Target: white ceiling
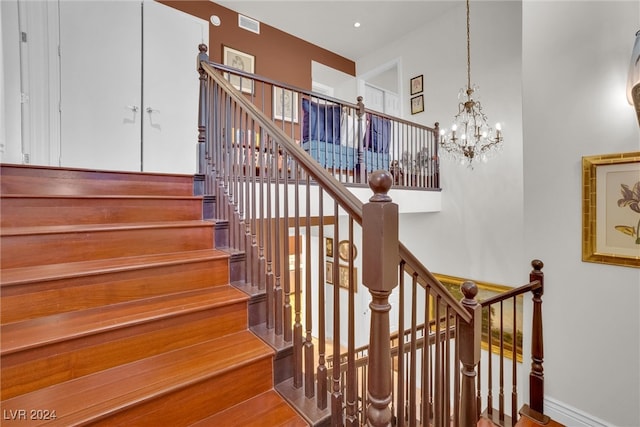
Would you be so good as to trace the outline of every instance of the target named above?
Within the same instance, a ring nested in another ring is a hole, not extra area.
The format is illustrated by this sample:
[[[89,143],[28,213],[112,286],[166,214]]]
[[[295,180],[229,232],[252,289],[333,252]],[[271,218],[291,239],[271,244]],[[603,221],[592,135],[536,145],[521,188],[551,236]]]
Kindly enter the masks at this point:
[[[234,0],[222,1],[212,0],[219,4],[345,57],[354,61],[374,51],[377,46],[383,45],[392,40],[400,38],[451,9],[463,5],[463,0],[415,0],[411,1],[351,0],[344,1],[326,0]],[[353,28],[356,21],[361,23],[360,28]]]

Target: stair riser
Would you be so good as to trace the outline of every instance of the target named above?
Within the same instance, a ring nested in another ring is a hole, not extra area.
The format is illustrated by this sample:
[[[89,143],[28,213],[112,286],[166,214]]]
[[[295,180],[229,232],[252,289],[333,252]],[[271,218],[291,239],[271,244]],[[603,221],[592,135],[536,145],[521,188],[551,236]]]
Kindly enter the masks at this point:
[[[129,425],[154,427],[159,425],[182,426],[188,426],[212,414],[231,407],[272,388],[271,365],[271,358],[263,358],[249,365],[230,370],[207,380],[176,390],[172,393],[163,395],[151,401],[143,402],[134,407],[125,409],[118,413],[103,419],[91,425],[109,427],[116,425]],[[240,420],[232,420],[240,425]]]
[[[26,267],[35,265],[73,262],[120,257],[166,253],[213,248],[213,227],[203,222],[202,226],[157,228],[125,229],[98,231],[94,230],[85,232],[53,233],[32,235],[3,236],[1,242],[2,268]]]
[[[196,344],[231,333],[237,332],[247,328],[246,301],[186,314],[164,318],[138,325],[123,328],[13,353],[2,357],[2,397],[6,399],[38,389],[147,357]]]
[[[122,172],[103,172],[86,170],[62,169],[42,167],[27,167],[3,165],[0,170],[2,176],[0,193],[5,194],[96,195],[154,195],[187,196],[193,195],[193,177],[186,175],[154,174],[141,174]]]
[[[129,301],[172,293],[228,284],[228,259],[214,259],[204,261],[123,271],[114,273],[75,277],[59,280],[46,280],[33,283],[3,287],[0,301],[3,324],[44,316]]]
[[[98,224],[196,220],[202,218],[202,199],[168,199],[154,198],[150,199],[110,198],[57,198],[35,197],[9,198],[3,197],[0,202],[0,209],[2,213],[0,225],[4,227],[17,227],[80,224]]]

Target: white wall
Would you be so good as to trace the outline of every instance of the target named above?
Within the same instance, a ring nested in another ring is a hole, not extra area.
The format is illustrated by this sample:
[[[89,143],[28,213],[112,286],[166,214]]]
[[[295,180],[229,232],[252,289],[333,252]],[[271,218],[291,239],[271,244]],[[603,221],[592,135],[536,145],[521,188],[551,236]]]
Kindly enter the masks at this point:
[[[525,208],[524,213],[526,258],[539,257],[545,261],[546,282],[544,304],[546,394],[550,405],[558,402],[579,409],[574,419],[566,420],[571,425],[577,425],[581,416],[586,416],[586,424],[596,426],[599,418],[606,424],[622,426],[640,426],[640,376],[640,270],[631,268],[581,262],[581,156],[640,150],[639,128],[632,108],[625,99],[626,76],[636,31],[640,29],[640,3],[636,1],[527,2],[523,5],[523,79]]]
[[[528,272],[528,260],[523,259],[522,228],[523,197],[521,115],[521,6],[519,2],[483,2],[472,2],[471,23],[472,81],[479,86],[479,94],[489,120],[502,122],[505,135],[504,151],[488,163],[479,165],[472,170],[447,160],[441,159],[442,212],[436,214],[403,216],[401,223],[401,236],[406,236],[408,247],[420,254],[428,268],[436,272],[502,283],[522,282]],[[444,127],[449,126],[457,110],[457,93],[466,83],[466,27],[464,2],[459,2],[459,6],[429,22],[421,29],[380,49],[375,53],[357,61],[358,76],[381,64],[402,56],[404,111],[409,111],[409,79],[417,75],[424,75],[425,113],[404,117],[431,127],[437,120]],[[418,232],[420,239],[409,239]]]
[[[432,271],[513,286],[528,282],[529,262],[536,257],[544,261],[546,283],[543,309],[545,334],[545,412],[567,425],[603,425],[640,426],[640,315],[640,270],[581,262],[581,156],[640,150],[639,131],[632,107],[625,102],[624,86],[635,33],[640,27],[640,3],[636,1],[471,1],[472,83],[476,83],[489,121],[501,121],[505,130],[504,152],[473,170],[442,160],[442,212],[401,216],[400,237]],[[410,77],[424,73],[426,112],[409,118],[430,126],[437,121],[447,127],[457,109],[457,91],[466,84],[465,17],[463,1],[459,6],[405,38],[396,41],[357,61],[358,75],[401,55],[406,105]]]

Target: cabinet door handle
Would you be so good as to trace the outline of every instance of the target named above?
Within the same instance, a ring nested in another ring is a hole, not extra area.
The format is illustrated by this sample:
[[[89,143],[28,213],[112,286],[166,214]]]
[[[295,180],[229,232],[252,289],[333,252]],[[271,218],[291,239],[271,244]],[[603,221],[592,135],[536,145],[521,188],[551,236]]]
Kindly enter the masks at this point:
[[[129,105],[125,107],[131,110],[131,111],[136,112],[139,110],[139,107],[135,105]]]
[[[156,112],[154,113],[159,113],[160,111],[156,109],[150,108],[152,107],[147,107],[146,110],[146,112],[150,114]]]

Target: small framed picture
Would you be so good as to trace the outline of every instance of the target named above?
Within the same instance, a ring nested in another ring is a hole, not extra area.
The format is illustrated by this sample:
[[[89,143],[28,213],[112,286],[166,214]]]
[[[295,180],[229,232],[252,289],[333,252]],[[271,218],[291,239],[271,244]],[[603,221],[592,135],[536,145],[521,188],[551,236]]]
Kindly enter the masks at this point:
[[[325,239],[325,253],[326,257],[333,257],[333,238],[328,237],[326,238]]]
[[[223,64],[251,74],[255,73],[255,56],[240,51],[223,45]],[[228,73],[225,73],[225,78],[229,80],[234,86],[237,89],[245,93],[253,94],[253,80],[239,75],[231,75],[229,79]]]
[[[416,114],[424,111],[424,99],[422,94],[411,98],[411,114]]]
[[[415,77],[410,80],[410,95],[415,95],[422,92],[423,90],[423,75],[420,75]]]
[[[333,262],[329,261],[327,261],[325,267],[325,279],[328,284],[333,284]]]
[[[291,90],[285,89],[277,86],[273,86],[273,116],[274,120],[282,120],[288,122],[298,123],[298,93]]]
[[[356,247],[347,240],[339,241],[338,250],[338,254],[341,260],[347,262],[351,259],[355,259],[357,256],[357,251]]]
[[[354,292],[357,292],[357,270],[354,266],[351,280],[349,277],[349,267],[345,265],[339,265],[339,287],[345,289],[349,290],[352,282],[353,284],[353,288]],[[350,281],[353,280],[353,282]]]

